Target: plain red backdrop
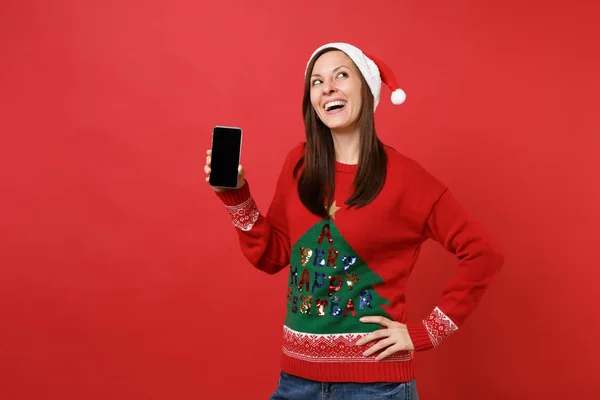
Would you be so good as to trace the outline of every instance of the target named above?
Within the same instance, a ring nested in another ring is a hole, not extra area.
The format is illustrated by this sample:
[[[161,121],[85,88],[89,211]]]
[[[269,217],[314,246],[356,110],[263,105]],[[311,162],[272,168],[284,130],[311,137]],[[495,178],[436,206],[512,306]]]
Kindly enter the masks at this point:
[[[302,138],[301,101],[304,66],[314,47],[333,40],[350,41],[390,63],[408,96],[405,105],[391,106],[387,87],[375,117],[381,139],[418,161],[451,187],[456,196],[495,236],[506,257],[506,265],[479,307],[458,333],[438,348],[417,355],[418,385],[422,399],[591,399],[600,396],[598,385],[598,229],[600,224],[598,91],[598,6],[590,1],[389,1],[301,2],[224,0],[220,1],[35,1],[3,0],[0,4],[1,177],[0,306],[0,399],[266,399],[277,384],[281,329],[284,315],[286,273],[270,277],[252,268],[242,256],[229,217],[204,180],[204,156],[214,124],[238,125],[245,129],[243,157],[258,205],[266,211],[285,153]],[[433,242],[426,245],[409,288],[410,319],[419,320],[434,307],[456,261]]]

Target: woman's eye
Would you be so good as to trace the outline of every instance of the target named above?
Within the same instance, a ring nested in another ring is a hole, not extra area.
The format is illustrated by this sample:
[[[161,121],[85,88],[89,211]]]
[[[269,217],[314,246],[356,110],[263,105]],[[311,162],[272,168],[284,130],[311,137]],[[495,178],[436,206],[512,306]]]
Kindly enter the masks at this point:
[[[312,83],[313,87],[314,86],[322,81],[318,80],[314,80]]]
[[[337,75],[338,79],[340,77],[346,77],[348,76],[346,72],[341,72]]]

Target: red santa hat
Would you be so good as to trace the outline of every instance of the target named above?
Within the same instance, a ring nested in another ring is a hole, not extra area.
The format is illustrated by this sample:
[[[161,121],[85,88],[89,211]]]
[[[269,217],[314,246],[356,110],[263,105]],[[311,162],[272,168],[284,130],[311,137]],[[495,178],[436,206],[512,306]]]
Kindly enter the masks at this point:
[[[334,48],[342,51],[350,57],[364,77],[374,97],[374,107],[375,110],[379,102],[382,82],[386,84],[392,92],[391,97],[391,102],[397,105],[402,104],[406,98],[406,94],[399,86],[395,76],[391,68],[381,60],[366,54],[356,47],[350,44],[337,42],[324,45],[315,50],[309,60],[309,64],[317,53],[326,48]]]

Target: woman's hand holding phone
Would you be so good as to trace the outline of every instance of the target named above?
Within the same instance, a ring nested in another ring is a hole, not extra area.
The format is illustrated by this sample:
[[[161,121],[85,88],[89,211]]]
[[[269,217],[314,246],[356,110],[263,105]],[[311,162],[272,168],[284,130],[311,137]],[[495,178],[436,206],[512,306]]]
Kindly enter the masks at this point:
[[[221,187],[217,187],[211,186],[214,190],[218,192],[222,192],[228,190],[235,190],[240,188],[244,186],[245,182],[244,177],[246,173],[244,168],[240,164],[238,167],[238,184],[236,188],[232,188],[230,189]],[[211,160],[212,150],[207,150],[206,164],[204,170],[207,175],[205,179],[208,184],[210,182],[211,164]]]

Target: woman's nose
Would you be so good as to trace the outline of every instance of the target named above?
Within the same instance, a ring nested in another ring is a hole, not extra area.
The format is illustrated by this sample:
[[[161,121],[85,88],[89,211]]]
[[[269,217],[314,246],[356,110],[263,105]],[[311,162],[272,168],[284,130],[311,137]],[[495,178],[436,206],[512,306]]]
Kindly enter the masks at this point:
[[[329,94],[335,91],[336,89],[334,85],[330,82],[329,81],[323,83],[322,88],[323,94]]]

